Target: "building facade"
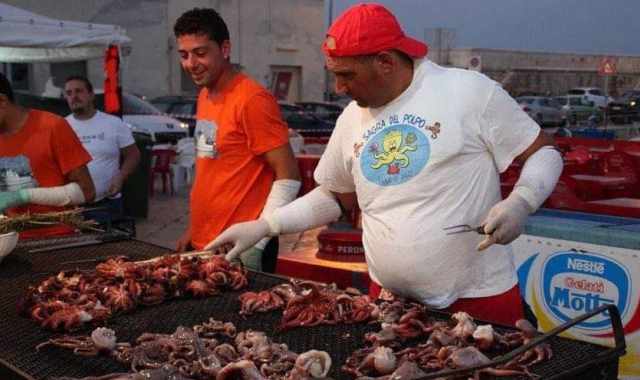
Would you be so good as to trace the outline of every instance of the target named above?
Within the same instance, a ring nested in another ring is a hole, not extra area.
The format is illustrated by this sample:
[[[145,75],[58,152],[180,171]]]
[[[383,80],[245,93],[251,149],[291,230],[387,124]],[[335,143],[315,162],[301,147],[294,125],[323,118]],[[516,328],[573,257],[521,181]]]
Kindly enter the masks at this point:
[[[325,92],[331,92],[333,85],[324,68],[324,59],[320,47],[323,40],[328,7],[325,0],[89,0],[80,2],[69,0],[48,1],[34,0],[2,0],[12,5],[56,19],[121,25],[133,42],[122,49],[122,86],[125,91],[151,98],[158,96],[192,94],[198,91],[181,69],[172,28],[175,21],[184,11],[196,7],[211,7],[218,10],[227,23],[230,31],[232,47],[231,59],[233,63],[272,91],[280,100],[293,101],[303,100],[316,101],[325,99]],[[453,43],[444,43],[452,32],[436,29],[438,38],[425,36],[431,43],[429,58],[443,65],[478,70],[501,83],[513,95],[530,94],[559,95],[574,87],[600,87],[613,97],[627,90],[640,88],[640,56],[612,56],[467,48],[452,48]],[[0,70],[13,73],[13,82],[18,89],[57,96],[67,75],[86,74],[97,88],[101,88],[104,77],[102,59],[89,61],[48,64],[19,64],[8,68],[0,66]],[[615,72],[608,76],[601,75],[600,70],[605,59],[614,62]]]
[[[212,7],[220,13],[229,27],[232,47],[231,62],[275,93],[280,99],[289,101],[322,99],[325,86],[324,60],[320,49],[324,28],[324,15],[323,0],[102,0],[86,0],[81,2],[70,0],[47,1],[33,0],[2,0],[7,3],[45,16],[63,20],[115,24],[124,27],[133,42],[122,49],[122,86],[125,91],[152,98],[157,96],[191,94],[197,92],[189,77],[184,75],[179,62],[176,43],[172,30],[174,22],[184,11],[197,7]],[[46,93],[56,96],[56,88],[62,87],[66,77],[73,74],[86,74],[97,88],[101,88],[104,77],[102,59],[81,62],[17,65],[7,69],[15,71],[20,79],[18,87],[36,94]]]
[[[440,64],[480,71],[499,82],[513,95],[517,96],[523,94],[558,95],[564,94],[570,89],[576,87],[597,87],[603,89],[610,95],[615,97],[622,94],[628,90],[640,88],[640,56],[618,56],[517,51],[486,49],[451,49],[443,55]],[[605,75],[605,63],[609,74]]]

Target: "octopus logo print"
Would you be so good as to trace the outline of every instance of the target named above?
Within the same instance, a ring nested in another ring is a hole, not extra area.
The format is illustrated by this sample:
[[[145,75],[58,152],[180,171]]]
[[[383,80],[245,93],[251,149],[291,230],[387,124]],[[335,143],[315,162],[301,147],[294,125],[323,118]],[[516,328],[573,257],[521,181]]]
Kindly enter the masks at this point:
[[[197,122],[195,131],[196,147],[197,156],[204,158],[216,158],[217,156],[216,136],[217,126],[213,121],[199,119]]]
[[[382,186],[390,186],[402,184],[415,176],[424,168],[428,161],[430,153],[430,144],[423,132],[410,125],[401,124],[383,129],[369,140],[363,150],[360,162],[362,173],[368,180]]]

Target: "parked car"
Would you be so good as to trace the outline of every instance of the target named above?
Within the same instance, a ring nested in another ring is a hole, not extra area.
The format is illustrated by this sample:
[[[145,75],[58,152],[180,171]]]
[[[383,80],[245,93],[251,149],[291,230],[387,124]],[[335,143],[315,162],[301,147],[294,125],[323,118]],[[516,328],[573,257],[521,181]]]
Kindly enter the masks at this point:
[[[138,97],[127,93],[123,93],[123,118],[124,122],[130,125],[133,133],[149,135],[153,143],[158,144],[175,144],[182,138],[187,137],[188,133],[188,124],[163,114],[161,111],[148,102]],[[96,95],[95,99],[96,107],[100,110],[104,110],[104,95],[101,90],[96,90]]]
[[[336,104],[342,107],[343,109],[347,107],[352,100],[353,99],[344,94],[339,95],[334,93],[330,93],[328,101],[333,104]]]
[[[291,146],[293,153],[296,155],[300,154],[305,152],[304,151],[305,143],[304,138],[301,134],[294,130],[290,128],[288,130],[289,138],[289,142]]]
[[[64,117],[70,114],[70,112],[66,100],[59,98],[47,97],[16,91],[14,94],[16,104],[29,108],[44,110],[58,115]]]
[[[636,121],[640,120],[640,90],[632,90],[626,92],[619,98],[609,104],[608,114],[611,121],[615,123],[619,123],[626,124],[632,121]]]
[[[538,96],[527,96],[525,97],[519,97],[515,99],[521,106],[524,111],[535,121],[541,126],[556,126],[563,125],[565,122],[564,114],[561,110],[561,106],[551,98]]]
[[[598,107],[602,109],[606,108],[608,104],[612,99],[604,94],[604,93],[601,89],[594,87],[577,87],[579,88],[574,88],[568,91],[568,95],[578,95],[583,97],[585,101],[591,101]]]
[[[189,136],[193,136],[196,124],[197,104],[197,96],[164,96],[152,99],[150,102],[152,104],[162,112],[189,125]]]
[[[279,102],[280,109],[284,120],[288,125],[288,127],[295,130],[305,137],[329,137],[333,130],[335,124],[321,119],[306,111],[302,108],[293,104],[283,102]]]
[[[343,106],[334,103],[324,102],[313,102],[309,101],[307,102],[296,102],[296,105],[300,106],[306,111],[314,115],[323,120],[335,123],[338,117],[343,111]]]
[[[568,95],[555,97],[554,100],[558,103],[562,105],[562,110],[568,123],[571,124],[576,124],[579,122],[587,121],[592,115],[595,116],[595,121],[599,123],[604,119],[603,111],[591,101],[586,101],[582,95]]]
[[[152,142],[160,144],[169,143],[175,143],[182,138],[187,136],[188,124],[162,114],[159,110],[149,103],[131,94],[123,93],[123,121],[131,127],[132,133],[146,135],[150,138]],[[16,103],[25,107],[48,111],[64,117],[68,116],[70,113],[66,100],[61,98],[45,97],[22,92],[15,92]],[[95,101],[97,109],[104,111],[104,95],[101,90],[95,90],[96,94]]]

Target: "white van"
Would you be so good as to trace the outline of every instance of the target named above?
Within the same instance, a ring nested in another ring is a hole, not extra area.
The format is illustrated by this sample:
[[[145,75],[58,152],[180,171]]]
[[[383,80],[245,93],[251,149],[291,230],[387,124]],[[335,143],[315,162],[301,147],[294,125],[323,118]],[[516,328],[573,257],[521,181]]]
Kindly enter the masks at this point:
[[[568,91],[568,95],[578,95],[582,96],[585,101],[591,101],[598,107],[602,109],[607,108],[608,104],[612,99],[604,94],[604,93],[601,89],[594,87],[578,87],[572,89]]]
[[[168,116],[164,114],[150,103],[134,95],[123,93],[122,97],[123,105],[123,121],[131,126],[133,133],[149,135],[154,144],[165,144],[170,143],[174,144],[181,139],[188,136],[188,124]],[[104,110],[104,93],[100,90],[96,90],[96,107],[101,110]]]

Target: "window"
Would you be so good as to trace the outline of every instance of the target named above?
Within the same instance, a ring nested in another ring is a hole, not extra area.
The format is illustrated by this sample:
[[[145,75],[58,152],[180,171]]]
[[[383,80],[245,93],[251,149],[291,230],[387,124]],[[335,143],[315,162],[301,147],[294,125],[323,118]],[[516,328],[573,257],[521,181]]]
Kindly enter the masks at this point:
[[[65,84],[66,79],[71,76],[82,76],[87,77],[87,61],[72,61],[74,62],[54,63],[50,63],[50,74],[52,79],[53,85],[59,88],[63,89]],[[94,86],[99,88],[104,86],[94,84]]]
[[[593,89],[589,91],[589,94],[598,96],[602,96],[602,95],[601,91],[596,89]]]
[[[169,111],[171,114],[192,115],[195,113],[194,110],[194,104],[190,103],[176,103],[171,106]]]
[[[586,92],[582,89],[573,89],[569,91],[568,90],[568,94],[575,95],[584,95],[585,93]]]
[[[164,113],[168,113],[170,108],[173,105],[169,102],[160,102],[154,101],[153,104],[159,110]]]
[[[271,83],[270,87],[272,94],[277,98],[275,99],[291,102],[299,101],[301,97],[301,89],[302,71],[301,67],[295,66],[277,66],[273,65],[271,68]]]
[[[11,83],[13,90],[21,90],[30,91],[30,79],[29,81],[30,73],[30,64],[24,63],[10,63],[5,66],[5,71],[6,75]]]

